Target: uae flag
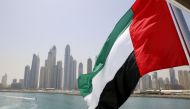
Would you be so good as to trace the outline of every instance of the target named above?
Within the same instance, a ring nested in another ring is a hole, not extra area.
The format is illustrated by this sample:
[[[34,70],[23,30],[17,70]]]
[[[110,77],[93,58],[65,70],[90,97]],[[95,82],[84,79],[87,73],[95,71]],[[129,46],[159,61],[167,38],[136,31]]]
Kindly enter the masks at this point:
[[[92,73],[85,74],[80,76],[78,82],[78,86],[81,94],[86,101],[90,109],[118,109],[127,99],[131,93],[134,89],[140,77],[150,72],[158,70],[163,69],[179,66],[183,66],[188,65],[188,62],[181,44],[180,40],[170,13],[169,9],[165,0],[136,0],[132,7],[126,13],[119,21],[109,36],[100,52],[93,69]]]

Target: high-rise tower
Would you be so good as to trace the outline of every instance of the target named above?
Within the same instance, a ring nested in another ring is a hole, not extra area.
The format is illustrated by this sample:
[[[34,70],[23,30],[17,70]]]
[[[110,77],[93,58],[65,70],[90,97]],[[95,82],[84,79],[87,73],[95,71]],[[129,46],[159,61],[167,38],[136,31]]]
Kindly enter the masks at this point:
[[[56,68],[55,72],[56,70],[54,78],[55,79],[54,82],[54,87],[57,89],[63,89],[63,74],[62,61],[58,61],[56,67]]]
[[[33,57],[31,69],[29,79],[29,88],[34,89],[38,88],[38,79],[39,73],[40,59],[38,55],[34,54]]]
[[[78,78],[82,73],[83,75],[83,66],[82,62],[80,62],[78,68]]]
[[[45,67],[41,67],[40,72],[40,77],[39,88],[45,88]]]
[[[87,73],[93,72],[92,71],[92,59],[90,58],[88,58],[87,63]]]
[[[63,86],[64,90],[69,90],[69,80],[70,76],[69,78],[70,68],[70,47],[68,44],[65,49],[65,53],[64,64],[64,88]]]
[[[28,65],[26,66],[25,66],[24,79],[24,88],[29,88],[29,84],[30,70],[30,66]]]
[[[3,87],[7,87],[7,74],[6,74],[2,77],[2,82],[1,80]]]
[[[56,48],[57,47],[53,46],[48,53],[47,65],[46,72],[46,88],[54,88],[54,76],[56,64]]]

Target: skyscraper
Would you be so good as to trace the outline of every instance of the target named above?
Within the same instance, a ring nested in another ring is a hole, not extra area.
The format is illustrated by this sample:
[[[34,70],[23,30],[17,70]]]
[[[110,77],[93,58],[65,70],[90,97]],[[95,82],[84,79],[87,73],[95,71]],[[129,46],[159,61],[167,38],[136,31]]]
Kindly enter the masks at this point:
[[[190,71],[186,71],[180,70],[178,71],[179,83],[181,85],[182,85],[185,90],[190,90]]]
[[[47,65],[46,72],[46,88],[54,88],[54,78],[55,74],[54,76],[56,64],[56,46],[53,46],[48,53]]]
[[[82,73],[83,75],[83,66],[82,62],[80,62],[78,68],[78,78]]]
[[[19,79],[19,84],[21,89],[25,88],[24,87],[24,79]]]
[[[33,57],[31,69],[30,73],[29,82],[29,88],[34,89],[38,88],[38,80],[39,72],[40,60],[38,55],[34,54]]]
[[[154,90],[158,90],[159,86],[158,85],[158,79],[157,72],[154,72],[152,76],[152,87]]]
[[[24,79],[24,88],[29,88],[29,84],[30,72],[30,66],[28,65],[26,66],[25,66]]]
[[[147,74],[148,75],[146,75],[141,78],[141,82],[140,89],[143,90],[147,90],[151,88],[151,76]]]
[[[163,78],[160,77],[159,79],[158,77],[159,89],[163,89],[161,90],[165,89],[165,86]]]
[[[167,76],[164,81],[164,84],[169,85],[170,83],[169,78]]]
[[[77,65],[77,61],[75,60],[73,60],[73,85],[72,89],[75,89],[73,90],[77,89],[77,84],[76,73]]]
[[[51,88],[58,89],[58,85],[57,82],[58,78],[57,65],[54,65],[53,67],[53,71],[52,75],[53,73],[52,78],[52,84]]]
[[[47,72],[48,68],[48,60],[46,58],[45,62],[44,71],[45,69],[44,74],[44,88],[48,88],[49,86],[49,81],[48,83],[49,79],[49,76]]]
[[[68,44],[65,49],[65,53],[64,64],[64,88],[63,86],[64,90],[69,90],[69,81],[70,75],[69,77],[70,69],[70,47]]]
[[[1,82],[3,87],[7,87],[7,74],[6,74],[2,77],[2,81]]]
[[[175,74],[175,70],[172,68],[169,69],[170,76],[170,80],[171,84],[170,84],[172,89],[175,89],[175,85],[177,85],[177,80]]]
[[[87,63],[87,73],[93,72],[92,71],[92,62],[91,58],[88,58]]]
[[[78,66],[78,75],[77,80],[82,73],[83,75],[83,65],[81,61]],[[76,87],[78,90],[78,81],[76,81]]]
[[[56,67],[56,71],[55,75],[56,73],[55,78],[55,84],[54,84],[57,90],[58,89],[63,89],[63,74],[62,61],[58,61]]]
[[[70,56],[70,62],[69,67],[69,71],[68,76],[69,74],[68,78],[69,76],[68,81],[68,90],[72,90],[74,85],[73,82],[74,84],[73,79],[74,73],[73,72],[74,68],[73,70],[73,58],[74,57]]]
[[[164,81],[165,87],[164,86],[165,90],[169,90],[170,88],[170,82],[168,77],[166,77]]]
[[[40,72],[40,77],[39,88],[45,88],[45,67],[41,67]]]

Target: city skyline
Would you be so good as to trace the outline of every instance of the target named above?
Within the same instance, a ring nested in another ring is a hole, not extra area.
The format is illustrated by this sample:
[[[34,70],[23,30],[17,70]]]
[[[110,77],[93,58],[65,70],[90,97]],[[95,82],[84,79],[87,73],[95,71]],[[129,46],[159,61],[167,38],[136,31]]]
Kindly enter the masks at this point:
[[[145,75],[141,78],[140,79],[137,85],[136,90],[137,91],[147,91],[156,90],[154,91],[163,90],[190,90],[190,84],[189,86],[190,80],[190,71],[185,70],[181,70],[175,71],[174,68],[170,68],[168,74],[169,72],[169,77],[164,78],[160,77],[158,77],[158,72],[153,72],[155,73]],[[178,76],[175,75],[178,74]]]
[[[163,78],[164,77],[160,77],[157,75],[161,72],[154,72],[150,74],[148,74],[142,77],[136,87],[136,91],[144,92],[145,91],[172,90],[190,90],[190,87],[188,83],[190,82],[190,70],[180,70],[175,71],[174,68],[170,68],[168,69],[169,77]],[[69,90],[77,90],[77,81],[72,81],[74,82],[71,81],[74,80],[72,76],[70,76],[70,80],[69,87],[68,89],[63,87],[63,81],[65,81],[63,77],[63,72],[62,63],[61,61],[57,61],[56,70],[57,73],[55,73],[57,76],[54,86],[50,87],[46,87],[40,82],[44,81],[45,75],[42,76],[41,72],[44,72],[46,68],[42,66],[41,68],[39,80],[39,87],[37,86],[36,88],[35,84],[36,82],[35,80],[31,82],[34,76],[30,76],[34,73],[34,71],[30,71],[30,66],[27,65],[25,66],[24,79],[13,79],[11,85],[7,84],[7,74],[4,75],[1,80],[0,87],[2,89],[6,88],[10,89],[45,89],[52,88],[50,89]],[[36,67],[33,67],[33,66],[37,66],[39,62],[38,61],[38,56],[34,54],[33,57],[32,68],[32,69],[36,69]],[[82,66],[81,68],[82,63],[79,63],[79,67],[78,71],[79,75],[81,71]],[[76,75],[77,72],[75,71],[74,74],[75,80],[78,78]],[[76,59],[72,62],[75,63],[75,68],[73,67],[71,68],[74,68],[76,71]],[[28,77],[25,75],[29,75]],[[72,73],[72,72],[70,73],[71,75]],[[178,76],[175,75],[177,74]]]
[[[63,90],[61,89],[68,90],[77,90],[77,79],[80,74],[83,74],[88,73],[92,71],[92,60],[89,56],[86,61],[86,71],[83,70],[83,64],[82,62],[78,62],[72,55],[73,55],[71,51],[72,51],[69,44],[67,44],[65,48],[65,58],[63,63],[62,60],[56,60],[57,52],[56,46],[54,45],[51,47],[47,53],[47,59],[43,60],[40,60],[40,59],[39,55],[34,53],[32,58],[32,62],[31,65],[27,64],[28,65],[23,66],[24,72],[23,71],[24,78],[14,79],[16,78],[13,79],[11,84],[8,84],[7,83],[7,79],[8,75],[5,73],[2,78],[1,83],[2,87],[6,87],[9,85],[11,85],[11,88],[15,88],[36,89],[49,89],[47,88]],[[188,86],[187,82],[190,82],[190,71],[189,67],[177,67],[175,68],[171,68],[159,71],[155,71],[149,74],[142,77],[139,82],[136,89],[145,90],[151,89],[155,90],[162,89],[190,89],[189,84]],[[164,73],[168,72],[168,76],[165,77],[161,76],[157,76],[164,72]],[[41,61],[45,61],[44,65],[40,66]]]
[[[42,89],[46,89],[50,88],[57,89],[72,90],[76,90],[77,88],[77,79],[80,74],[84,74],[92,70],[92,59],[90,58],[88,58],[86,68],[87,66],[87,71],[85,72],[83,72],[83,65],[81,62],[78,64],[76,59],[72,56],[70,45],[68,44],[65,48],[65,56],[64,65],[63,67],[63,62],[60,60],[56,60],[56,56],[57,52],[56,46],[54,44],[50,49],[48,53],[47,59],[43,60],[45,61],[45,65],[41,66],[39,65],[40,61],[40,59],[39,55],[34,54],[33,57],[31,66],[27,65],[25,66],[24,70],[24,74],[23,85],[20,85],[24,87],[22,88],[29,89],[38,89],[36,88]],[[10,84],[17,84],[15,79],[12,79],[15,81]],[[12,85],[15,87],[18,85]],[[79,66],[79,67],[77,70],[77,66]]]
[[[127,0],[115,1],[106,0],[104,1],[100,0],[94,1],[84,0],[80,1],[68,0],[70,1],[60,0],[51,0],[41,1],[35,0],[31,1],[19,0],[15,1],[15,0],[6,1],[2,0],[4,1],[0,1],[0,12],[1,16],[0,21],[0,52],[1,50],[0,59],[0,67],[1,65],[0,74],[0,78],[5,73],[9,74],[8,81],[9,84],[13,78],[23,78],[23,66],[27,65],[27,64],[32,62],[31,58],[33,53],[39,54],[41,60],[45,60],[47,57],[47,52],[52,45],[56,45],[58,51],[57,55],[57,59],[64,61],[64,50],[66,45],[70,44],[73,53],[73,57],[77,58],[78,62],[82,62],[86,65],[86,61],[88,57],[92,57],[93,61],[98,54],[103,44],[112,30],[114,26],[120,18],[129,8],[133,4],[132,0],[126,1]],[[44,65],[45,61],[41,61],[40,66]],[[86,72],[86,67],[84,68]]]
[[[39,59],[40,61],[39,66],[39,70],[38,74],[39,72],[38,76],[40,77],[42,71],[43,72],[45,66],[50,66],[52,67],[56,65],[54,64],[55,62],[59,62],[60,64],[60,60],[61,61],[63,65],[62,66],[64,69],[64,62],[65,64],[64,60],[66,59],[58,60],[60,59],[56,60],[56,56],[55,58],[54,56],[55,59],[51,60],[54,61],[53,64],[52,65],[48,65],[48,58],[51,58],[52,53],[53,55],[52,51],[55,51],[56,53],[56,47],[54,44],[52,48],[51,48],[47,54],[48,54],[47,57],[47,59],[43,60]],[[83,65],[84,64],[86,65],[84,65],[82,70],[84,75],[86,73],[87,73],[88,66],[88,62],[90,59],[90,65],[89,67],[91,68],[88,68],[92,70],[93,65],[95,61],[95,57],[94,60],[92,60],[93,58],[86,57],[86,60],[83,60],[79,63],[77,64],[78,66],[76,66],[77,71],[75,72],[77,72],[76,75],[77,73],[76,77],[78,77],[78,69],[79,69],[78,67],[80,63]],[[10,84],[12,83],[13,79],[17,79],[17,80],[26,78],[25,77],[25,73],[29,72],[31,71],[30,67],[31,68],[30,64],[32,63],[33,59],[31,58],[32,61],[28,63],[24,66],[23,67],[23,72],[20,72],[24,74],[20,76],[22,77],[15,78],[14,76],[11,80],[8,76],[8,78],[7,81],[8,79],[7,83]],[[39,57],[37,58],[40,58],[39,53],[37,54],[33,53],[33,58],[37,56]],[[50,74],[52,71],[50,72],[49,70],[48,72],[49,76]],[[46,80],[43,81],[48,83],[49,81]],[[73,61],[77,61],[78,63],[78,59],[77,59],[75,60]],[[39,83],[39,87],[40,85],[40,81],[38,81]],[[50,75],[49,77],[48,75],[49,79],[50,81]],[[69,58],[73,58],[72,56]],[[84,68],[87,70],[83,70]],[[45,65],[40,64],[42,63]],[[24,82],[26,84],[27,84],[28,87],[28,84]],[[68,45],[69,44],[65,45],[68,46]],[[57,53],[53,54],[56,55],[56,54]],[[48,69],[51,70],[51,69],[52,68]],[[64,75],[64,70],[63,73]],[[1,75],[0,77],[1,79]],[[53,75],[52,76],[53,78]]]
[[[135,0],[122,0],[118,1],[112,0],[99,0],[93,1],[85,0],[77,1],[71,0],[67,1],[63,0],[49,0],[43,1],[34,0],[30,1],[20,0],[11,0],[7,1],[3,0],[0,3],[0,12],[1,16],[0,21],[0,52],[1,50],[0,59],[0,79],[6,72],[8,76],[8,83],[10,84],[13,78],[23,78],[23,66],[30,64],[32,61],[31,56],[32,58],[33,53],[38,54],[41,60],[40,62],[40,66],[46,65],[44,60],[47,58],[47,53],[52,45],[56,45],[56,49],[58,50],[57,56],[57,60],[64,62],[64,52],[65,46],[69,43],[72,49],[72,56],[79,60],[76,62],[82,62],[84,66],[84,71],[86,71],[86,61],[90,56],[94,62],[95,58],[98,54],[103,44],[114,27],[117,22],[131,6]],[[186,12],[185,21],[186,19],[189,27],[190,25],[190,16]]]
[[[83,71],[83,74],[89,73],[88,70],[88,69],[92,70],[93,66],[93,65],[95,62],[96,61],[91,59],[93,58],[88,58],[90,57],[86,58],[86,60],[79,62],[78,59],[74,59],[74,60],[78,62],[76,66],[76,73],[75,77],[78,78],[78,74],[82,72],[80,71]],[[23,70],[22,74],[23,73],[22,77],[18,78],[14,78],[9,80],[9,75],[7,78],[7,84],[11,84],[13,79],[18,79],[16,80],[23,79],[24,79],[26,71],[27,72],[29,72],[32,65],[31,63],[33,62],[33,61],[30,63],[29,63],[24,66],[23,65]],[[168,71],[172,69],[162,69],[164,70],[160,70],[156,72],[162,72],[157,74],[159,74],[159,77],[167,78],[172,79],[168,76],[172,73],[170,72]],[[40,77],[42,68],[48,65],[48,58],[44,60],[39,59],[40,63],[44,61],[45,63],[44,65],[40,65],[39,63],[39,69],[38,76]],[[177,67],[175,68],[176,72],[178,70],[190,70],[190,68],[186,66],[181,66],[183,67]],[[56,47],[57,46],[53,45],[47,54],[48,54],[47,57],[52,54],[52,50],[56,52]],[[64,67],[65,61],[64,63],[65,58],[63,61],[62,60],[58,60],[54,59],[55,62],[53,63],[58,62],[62,62],[62,66],[63,70],[64,68],[65,66]],[[35,54],[34,52],[33,57],[33,58],[36,57],[40,58],[39,54]],[[67,44],[65,50],[69,45],[69,53],[70,51],[70,46],[71,45]],[[82,64],[80,67],[82,67],[82,70],[81,68],[79,73],[79,65]],[[73,61],[73,56],[69,54],[71,59],[72,59]],[[39,78],[38,85],[39,87],[40,85],[40,80]],[[152,75],[154,75],[154,72],[149,73]],[[65,71],[66,70],[64,70],[63,71],[63,76]],[[177,76],[178,78],[178,73],[177,73],[175,77]],[[91,67],[88,67],[90,63]],[[26,67],[30,67],[28,68],[26,70]],[[169,72],[170,73],[167,73],[165,72]],[[164,75],[161,74],[165,73],[164,74]],[[46,80],[43,81],[46,82]],[[3,73],[6,74],[8,73]],[[53,79],[53,74],[52,77]],[[54,58],[56,58],[55,56]],[[29,65],[31,64],[31,66]],[[29,69],[29,71],[27,70]],[[70,81],[69,79],[68,81]],[[47,86],[46,88],[48,88]],[[66,53],[66,50],[65,51]],[[56,53],[55,54],[56,56]],[[54,67],[54,64],[53,65]]]

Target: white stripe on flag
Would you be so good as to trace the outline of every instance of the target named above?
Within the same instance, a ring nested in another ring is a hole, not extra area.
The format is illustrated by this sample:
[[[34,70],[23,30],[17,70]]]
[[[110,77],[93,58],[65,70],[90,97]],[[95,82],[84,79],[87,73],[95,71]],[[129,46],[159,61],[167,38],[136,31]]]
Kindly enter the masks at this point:
[[[129,29],[130,25],[119,37],[114,44],[109,54],[104,67],[93,79],[92,82],[92,86],[93,88],[91,93],[84,98],[86,100],[89,107],[89,109],[95,109],[98,104],[100,96],[103,90],[107,83],[113,79],[117,72],[120,68],[125,62],[128,57],[132,52],[134,50],[131,39]]]

